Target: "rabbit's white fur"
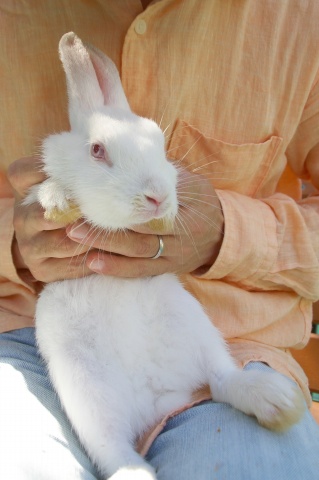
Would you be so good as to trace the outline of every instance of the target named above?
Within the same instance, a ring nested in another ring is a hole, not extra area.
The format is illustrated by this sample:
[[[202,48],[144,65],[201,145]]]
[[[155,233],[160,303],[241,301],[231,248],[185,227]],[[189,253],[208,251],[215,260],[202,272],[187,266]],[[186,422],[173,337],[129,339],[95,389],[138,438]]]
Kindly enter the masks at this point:
[[[192,392],[202,385],[209,383],[214,400],[228,403],[249,415],[254,415],[262,425],[275,429],[283,429],[298,421],[304,410],[302,393],[292,383],[276,373],[244,372],[235,365],[220,334],[207,317],[199,303],[184,289],[174,275],[167,274],[150,278],[124,279],[94,275],[85,278],[55,282],[45,287],[37,304],[36,319],[37,339],[40,351],[47,363],[51,378],[72,424],[89,455],[105,479],[156,479],[155,471],[134,451],[134,443],[139,436],[166,415],[191,401]],[[165,159],[163,134],[154,122],[134,115],[129,109],[116,68],[110,60],[93,47],[85,46],[72,32],[63,36],[60,42],[60,54],[67,78],[71,132],[51,136],[44,141],[44,169],[49,178],[30,192],[27,202],[39,201],[50,219],[50,212],[66,210],[71,204],[78,206],[84,218],[93,225],[110,230],[122,229],[157,218],[174,219],[178,204],[176,191],[177,175],[175,167]],[[104,146],[106,154],[104,159],[92,158],[89,146],[95,143]]]

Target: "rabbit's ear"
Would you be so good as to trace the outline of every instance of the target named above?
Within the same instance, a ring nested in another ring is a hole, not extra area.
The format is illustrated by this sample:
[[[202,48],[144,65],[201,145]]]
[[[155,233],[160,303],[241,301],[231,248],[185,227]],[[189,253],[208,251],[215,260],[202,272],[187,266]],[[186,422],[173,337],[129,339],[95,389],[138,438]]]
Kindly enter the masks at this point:
[[[83,116],[87,117],[90,113],[104,105],[112,106],[130,110],[123,90],[118,72],[112,61],[101,52],[95,48],[84,44],[73,32],[69,32],[62,37],[59,44],[60,57],[66,74],[69,103],[69,110],[70,120],[72,128],[81,128]]]
[[[89,44],[85,44],[90,56],[104,99],[104,104],[128,110],[131,111],[123,89],[118,71],[113,61],[97,48]]]

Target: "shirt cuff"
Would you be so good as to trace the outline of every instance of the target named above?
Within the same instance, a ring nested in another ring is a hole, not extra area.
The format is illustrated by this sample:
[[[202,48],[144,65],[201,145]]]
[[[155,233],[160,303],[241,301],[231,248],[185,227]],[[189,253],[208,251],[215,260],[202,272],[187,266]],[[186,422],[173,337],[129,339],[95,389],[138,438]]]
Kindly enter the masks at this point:
[[[237,283],[246,280],[252,280],[260,277],[269,272],[271,266],[275,261],[278,250],[276,227],[276,220],[271,208],[260,200],[251,198],[234,192],[219,190],[215,190],[221,203],[225,220],[224,239],[218,256],[214,264],[201,275],[195,275],[205,279],[218,279],[227,278],[228,281]]]

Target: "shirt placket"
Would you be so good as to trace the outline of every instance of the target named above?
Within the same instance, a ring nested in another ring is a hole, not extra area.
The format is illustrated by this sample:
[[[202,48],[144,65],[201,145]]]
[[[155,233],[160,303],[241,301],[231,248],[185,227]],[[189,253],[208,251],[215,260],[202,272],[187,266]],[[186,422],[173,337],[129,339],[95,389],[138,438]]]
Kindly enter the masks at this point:
[[[134,112],[143,116],[151,116],[155,108],[156,87],[152,78],[154,78],[154,62],[156,59],[153,53],[154,49],[151,44],[155,42],[151,32],[151,24],[154,20],[153,11],[157,4],[150,6],[135,18],[127,32],[124,41],[122,54],[121,73],[122,84],[130,105]]]

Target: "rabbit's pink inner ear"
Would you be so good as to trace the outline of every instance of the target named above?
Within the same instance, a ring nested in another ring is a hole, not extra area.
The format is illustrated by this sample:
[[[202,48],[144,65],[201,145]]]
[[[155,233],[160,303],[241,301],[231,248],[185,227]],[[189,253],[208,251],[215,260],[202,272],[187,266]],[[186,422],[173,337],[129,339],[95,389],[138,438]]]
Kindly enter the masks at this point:
[[[105,105],[111,105],[115,102],[111,101],[113,100],[112,95],[112,83],[108,77],[107,73],[102,63],[98,58],[91,54],[90,56],[95,72],[97,79],[103,95],[104,97],[104,101]]]
[[[98,81],[103,95],[105,105],[126,109],[126,110],[130,110],[130,108],[123,89],[118,71],[114,63],[104,53],[92,46],[86,45]]]

